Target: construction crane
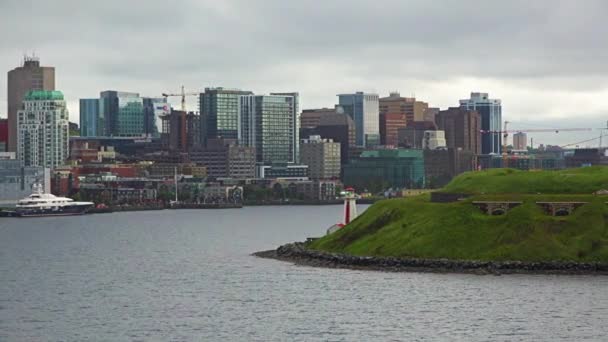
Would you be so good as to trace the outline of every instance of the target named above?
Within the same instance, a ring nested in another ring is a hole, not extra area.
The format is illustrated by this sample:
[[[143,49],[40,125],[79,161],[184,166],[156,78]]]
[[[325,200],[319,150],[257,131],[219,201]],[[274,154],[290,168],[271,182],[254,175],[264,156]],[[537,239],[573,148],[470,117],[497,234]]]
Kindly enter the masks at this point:
[[[172,96],[181,96],[181,111],[186,112],[186,108],[185,99],[186,96],[199,96],[199,92],[188,92],[186,93],[182,84],[181,89],[181,93],[177,94],[174,94],[162,93],[162,96],[166,98]]]

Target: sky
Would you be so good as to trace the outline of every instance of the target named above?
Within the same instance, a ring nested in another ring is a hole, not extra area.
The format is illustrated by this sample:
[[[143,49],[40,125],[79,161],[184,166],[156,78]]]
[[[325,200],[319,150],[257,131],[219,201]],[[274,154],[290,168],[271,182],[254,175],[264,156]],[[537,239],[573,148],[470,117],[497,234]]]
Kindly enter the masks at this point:
[[[365,91],[387,96],[390,91],[398,91],[404,96],[412,96],[442,109],[456,105],[473,91],[486,92],[503,102],[503,120],[509,120],[513,129],[606,127],[608,116],[608,25],[604,22],[608,12],[608,1],[599,0],[471,1],[342,0],[306,1],[267,0],[186,0],[164,1],[0,0],[0,88],[0,117],[6,117],[6,72],[20,65],[25,54],[36,54],[43,65],[56,67],[56,88],[64,92],[72,121],[78,122],[78,99],[97,97],[102,89],[137,92],[144,96],[158,96],[165,92],[177,93],[183,84],[187,91],[202,91],[206,87],[219,86],[249,90],[259,93],[298,91],[301,97],[301,108],[333,107],[338,93]],[[564,145],[599,136],[600,130],[592,131],[531,134],[537,143]],[[188,108],[197,111],[196,98],[189,97]],[[174,98],[170,100],[177,108],[180,99]]]

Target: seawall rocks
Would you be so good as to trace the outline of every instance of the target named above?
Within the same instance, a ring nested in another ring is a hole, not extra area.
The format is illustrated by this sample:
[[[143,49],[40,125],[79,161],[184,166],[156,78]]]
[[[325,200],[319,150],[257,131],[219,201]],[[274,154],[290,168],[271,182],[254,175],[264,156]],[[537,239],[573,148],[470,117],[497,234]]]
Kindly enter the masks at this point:
[[[334,268],[360,269],[395,272],[425,272],[450,273],[495,274],[493,275],[522,273],[531,274],[581,274],[608,275],[608,263],[582,263],[567,261],[528,262],[516,261],[487,261],[465,260],[432,259],[357,256],[319,251],[306,248],[306,243],[296,242],[283,245],[274,250],[258,252],[252,255],[260,257],[292,262],[299,265]]]

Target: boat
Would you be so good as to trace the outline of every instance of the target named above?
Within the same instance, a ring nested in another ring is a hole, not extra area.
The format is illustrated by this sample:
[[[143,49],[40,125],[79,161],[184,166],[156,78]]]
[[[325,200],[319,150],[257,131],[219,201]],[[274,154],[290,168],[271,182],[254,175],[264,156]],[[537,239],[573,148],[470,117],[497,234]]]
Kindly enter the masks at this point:
[[[27,197],[17,202],[14,214],[19,217],[59,216],[76,215],[80,215],[85,213],[94,206],[94,202],[81,202],[65,197],[59,197],[49,193],[44,193],[40,184],[35,184],[33,187],[33,193]]]

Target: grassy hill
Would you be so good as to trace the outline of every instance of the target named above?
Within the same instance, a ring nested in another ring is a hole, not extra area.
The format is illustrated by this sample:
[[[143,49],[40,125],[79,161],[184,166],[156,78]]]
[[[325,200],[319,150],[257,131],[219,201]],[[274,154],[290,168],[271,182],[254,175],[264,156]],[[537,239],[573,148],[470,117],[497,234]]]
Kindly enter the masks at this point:
[[[595,191],[608,188],[608,168],[597,167],[558,171],[528,172],[509,170],[495,170],[467,173],[456,178],[442,191],[478,194],[464,201],[449,203],[430,203],[428,195],[413,198],[385,200],[376,203],[344,229],[311,243],[310,248],[357,255],[482,260],[546,261],[551,260],[595,261],[608,262],[608,204],[608,196],[590,195]],[[502,216],[488,216],[470,202],[484,199],[496,200],[501,199],[517,200],[525,202]],[[547,215],[535,202],[562,200],[590,202],[577,209],[571,216],[555,217]]]

